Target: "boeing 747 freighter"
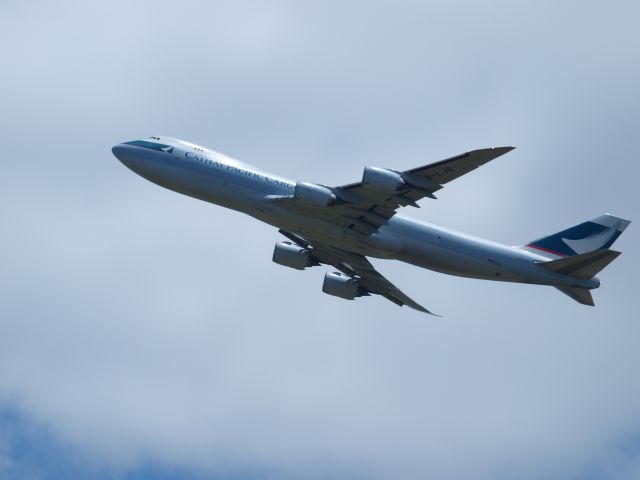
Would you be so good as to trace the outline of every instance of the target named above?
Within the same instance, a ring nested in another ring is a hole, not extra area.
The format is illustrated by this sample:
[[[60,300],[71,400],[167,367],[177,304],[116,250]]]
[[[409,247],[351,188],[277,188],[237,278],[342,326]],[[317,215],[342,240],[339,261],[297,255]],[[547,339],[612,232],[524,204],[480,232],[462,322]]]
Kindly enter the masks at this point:
[[[421,312],[431,313],[401,291],[374,268],[366,257],[394,259],[439,272],[471,278],[553,286],[581,304],[594,305],[591,290],[601,285],[596,275],[621,253],[610,248],[631,221],[607,214],[519,246],[507,246],[397,214],[400,207],[414,206],[424,197],[435,199],[435,193],[449,182],[510,151],[514,147],[501,147],[475,150],[434,163],[404,171],[366,166],[360,182],[335,187],[283,178],[195,144],[166,137],[155,136],[144,140],[135,140],[116,145],[111,150],[121,162],[137,174],[163,187],[195,198],[239,211],[276,227],[287,240],[276,243],[272,260],[281,265],[301,270],[325,263],[338,271],[326,273],[322,289],[325,293],[346,299],[377,294],[400,306],[406,305]]]

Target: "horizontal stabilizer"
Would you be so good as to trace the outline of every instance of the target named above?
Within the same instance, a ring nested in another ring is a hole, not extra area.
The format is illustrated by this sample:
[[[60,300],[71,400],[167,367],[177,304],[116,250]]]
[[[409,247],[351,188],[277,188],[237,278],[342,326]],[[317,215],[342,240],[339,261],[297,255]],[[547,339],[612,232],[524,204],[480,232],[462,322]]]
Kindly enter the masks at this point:
[[[585,288],[571,287],[555,287],[560,291],[573,299],[578,302],[585,305],[594,306],[595,304],[592,297],[590,290]]]
[[[603,269],[618,256],[622,253],[621,252],[610,250],[599,250],[591,252],[542,263],[538,264],[544,268],[555,273],[566,275],[582,279],[590,279]]]

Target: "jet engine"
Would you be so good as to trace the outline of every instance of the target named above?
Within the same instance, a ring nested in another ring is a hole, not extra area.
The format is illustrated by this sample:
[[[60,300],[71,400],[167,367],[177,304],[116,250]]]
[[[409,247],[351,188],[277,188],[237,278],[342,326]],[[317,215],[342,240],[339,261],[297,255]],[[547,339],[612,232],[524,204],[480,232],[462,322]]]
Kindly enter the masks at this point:
[[[317,207],[324,207],[334,205],[337,199],[335,194],[328,188],[320,185],[304,182],[297,182],[294,192],[294,198],[299,201],[310,206]]]
[[[336,272],[325,274],[322,290],[325,293],[345,299],[352,300],[358,297],[368,295],[368,292],[362,288],[357,280],[343,274]]]
[[[362,183],[369,188],[378,191],[386,193],[396,193],[408,189],[409,187],[401,175],[393,171],[381,168],[367,166],[364,170],[362,179]]]
[[[300,270],[303,270],[309,266],[318,265],[311,255],[309,250],[301,247],[290,242],[280,242],[275,245],[272,259],[275,263],[292,268]]]

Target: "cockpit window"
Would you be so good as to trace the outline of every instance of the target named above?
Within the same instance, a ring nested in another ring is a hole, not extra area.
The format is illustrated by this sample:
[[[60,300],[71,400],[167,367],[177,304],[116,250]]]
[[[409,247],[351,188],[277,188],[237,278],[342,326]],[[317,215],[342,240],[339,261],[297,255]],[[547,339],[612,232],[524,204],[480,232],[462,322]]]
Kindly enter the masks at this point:
[[[136,141],[125,142],[126,145],[130,145],[149,149],[153,150],[162,151],[166,153],[173,153],[175,147],[159,143],[150,142],[143,140],[134,140]]]
[[[160,138],[156,136],[152,136],[148,138],[156,140],[158,140],[159,142]]]

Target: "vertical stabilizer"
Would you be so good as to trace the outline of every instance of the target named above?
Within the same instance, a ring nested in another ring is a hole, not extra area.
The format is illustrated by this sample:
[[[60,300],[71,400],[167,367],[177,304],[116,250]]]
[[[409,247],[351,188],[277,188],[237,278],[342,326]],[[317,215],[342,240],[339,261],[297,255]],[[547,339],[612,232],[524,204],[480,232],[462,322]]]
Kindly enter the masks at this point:
[[[632,222],[609,214],[605,214],[598,217],[551,235],[540,238],[520,247],[534,253],[555,259],[557,258],[573,256],[599,250],[609,249],[625,229]]]

